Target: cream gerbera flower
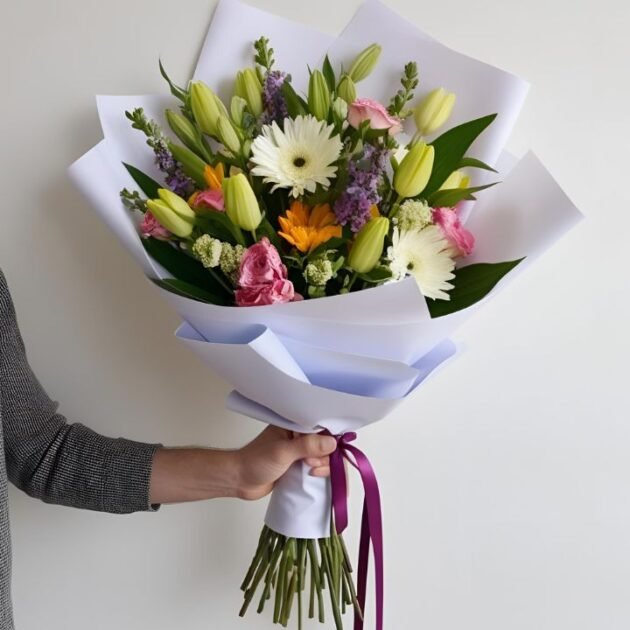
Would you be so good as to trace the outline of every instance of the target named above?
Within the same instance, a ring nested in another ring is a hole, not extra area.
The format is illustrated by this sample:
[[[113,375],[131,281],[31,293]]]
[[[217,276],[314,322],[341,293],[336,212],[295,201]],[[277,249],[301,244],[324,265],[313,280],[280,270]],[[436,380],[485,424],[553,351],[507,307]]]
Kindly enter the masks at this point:
[[[413,275],[423,295],[428,298],[449,300],[448,290],[452,289],[453,285],[447,282],[455,277],[453,273],[455,264],[450,254],[449,245],[438,226],[432,225],[419,230],[401,231],[395,227],[392,238],[392,246],[388,247],[387,256],[390,261],[390,267],[394,280],[401,280],[408,274]]]
[[[339,157],[342,147],[342,143],[338,135],[331,136],[333,126],[310,116],[299,116],[294,119],[285,118],[283,131],[274,121],[271,125],[263,126],[260,135],[253,141],[251,161],[256,165],[252,170],[253,174],[264,178],[265,183],[274,183],[273,191],[279,188],[290,188],[294,198],[303,195],[305,191],[313,193],[319,183],[326,190],[330,185],[330,179],[336,175],[337,169],[333,164]]]

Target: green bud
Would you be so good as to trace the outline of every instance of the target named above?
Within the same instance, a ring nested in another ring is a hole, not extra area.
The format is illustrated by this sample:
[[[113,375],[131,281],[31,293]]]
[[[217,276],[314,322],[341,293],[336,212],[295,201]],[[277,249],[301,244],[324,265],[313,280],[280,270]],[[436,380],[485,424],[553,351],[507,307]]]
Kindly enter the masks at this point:
[[[242,172],[233,176],[224,178],[223,183],[223,189],[226,212],[231,221],[243,230],[252,231],[256,229],[262,220],[262,216],[258,202],[249,182],[247,178]]]
[[[351,104],[356,100],[357,96],[356,86],[354,82],[348,75],[344,75],[341,79],[339,83],[337,88],[337,92],[338,96],[342,98],[346,103]]]
[[[424,136],[432,134],[440,128],[449,118],[455,105],[456,95],[448,92],[443,88],[439,88],[430,92],[423,100],[416,109],[414,113],[414,117],[418,131]]]
[[[206,187],[204,172],[206,162],[200,158],[188,148],[168,141],[169,151],[173,154],[174,158],[180,163],[185,174],[192,179],[202,188]]]
[[[232,98],[230,106],[230,111],[233,122],[238,126],[241,127],[243,123],[243,117],[244,111],[247,107],[247,103],[244,99],[239,96],[234,95]]]
[[[204,83],[200,81],[191,82],[190,90],[191,106],[193,113],[195,119],[202,131],[207,134],[213,136],[217,136],[217,129],[216,122],[220,115],[228,116],[227,111],[223,103],[213,91]]]
[[[232,123],[227,117],[221,116],[217,121],[217,135],[225,147],[235,155],[239,154],[241,147],[241,143]]]
[[[356,83],[360,82],[368,76],[372,72],[378,61],[382,50],[381,46],[377,44],[372,44],[362,51],[354,60],[348,73],[349,77]]]
[[[237,72],[235,87],[235,95],[243,98],[246,102],[252,114],[256,117],[260,116],[263,110],[262,91],[262,85],[255,70],[250,68]]]
[[[348,104],[343,98],[337,97],[334,101],[332,105],[333,115],[337,121],[342,122],[347,119],[348,111]]]
[[[168,124],[171,129],[183,144],[191,150],[195,152],[202,150],[201,136],[196,128],[186,117],[179,113],[169,109],[167,109],[165,113]]]
[[[425,188],[430,178],[432,172],[434,159],[434,147],[421,142],[419,142],[412,147],[402,160],[394,176],[393,186],[397,194],[404,198],[410,198],[415,197],[421,193]]]
[[[361,229],[358,233],[347,260],[348,266],[358,273],[368,273],[376,266],[382,256],[384,245],[384,240],[389,230],[389,220],[385,217],[377,217],[369,220]]]
[[[161,225],[174,234],[182,238],[186,238],[191,235],[195,221],[195,214],[184,199],[167,189],[158,189],[159,199],[147,201],[147,206]]]
[[[308,96],[308,104],[310,112],[319,120],[327,120],[331,102],[331,95],[325,78],[322,72],[318,70],[314,70],[311,74],[309,81]]]

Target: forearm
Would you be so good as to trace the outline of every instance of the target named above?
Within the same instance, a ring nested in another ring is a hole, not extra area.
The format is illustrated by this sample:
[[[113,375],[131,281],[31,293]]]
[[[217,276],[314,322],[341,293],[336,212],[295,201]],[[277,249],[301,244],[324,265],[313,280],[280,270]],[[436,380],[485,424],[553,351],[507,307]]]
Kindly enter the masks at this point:
[[[150,503],[155,504],[176,503],[226,497],[239,497],[241,493],[241,478],[239,460],[239,451],[192,448],[161,448],[154,454],[150,484]]]

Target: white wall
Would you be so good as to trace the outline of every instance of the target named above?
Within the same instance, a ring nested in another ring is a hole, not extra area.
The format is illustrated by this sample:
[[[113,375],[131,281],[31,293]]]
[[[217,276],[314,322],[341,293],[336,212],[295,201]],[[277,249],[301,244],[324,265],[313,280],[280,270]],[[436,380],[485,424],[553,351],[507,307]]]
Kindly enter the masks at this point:
[[[450,46],[525,76],[534,86],[509,148],[519,153],[532,146],[589,218],[458,334],[468,350],[386,424],[365,431],[361,441],[379,471],[385,497],[388,629],[475,630],[624,630],[630,626],[630,489],[627,359],[630,349],[627,250],[630,210],[628,183],[630,10],[624,0],[496,0],[390,1],[391,5]],[[239,445],[255,434],[259,427],[222,409],[228,386],[211,375],[170,336],[177,322],[118,244],[70,185],[65,168],[100,138],[94,93],[143,93],[164,89],[155,65],[162,54],[174,78],[190,73],[214,4],[205,0],[60,0],[34,3],[3,0],[1,48],[3,91],[0,107],[1,157],[0,263],[10,281],[33,366],[66,415],[108,434],[173,444]],[[15,608],[19,630],[139,630],[269,628],[269,618],[238,620],[239,584],[260,525],[265,505],[221,501],[164,509],[157,514],[115,517],[43,505],[12,491]],[[358,1],[320,0],[316,3],[255,0],[259,6],[336,33],[351,15]]]

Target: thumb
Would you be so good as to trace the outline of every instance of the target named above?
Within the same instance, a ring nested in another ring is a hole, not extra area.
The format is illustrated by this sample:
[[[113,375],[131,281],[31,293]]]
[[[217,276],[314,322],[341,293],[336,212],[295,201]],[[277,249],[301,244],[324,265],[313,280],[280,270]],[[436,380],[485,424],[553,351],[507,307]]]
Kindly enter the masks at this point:
[[[334,437],[314,434],[301,435],[288,442],[287,447],[292,462],[311,457],[323,457],[332,453],[337,447],[337,442]]]

